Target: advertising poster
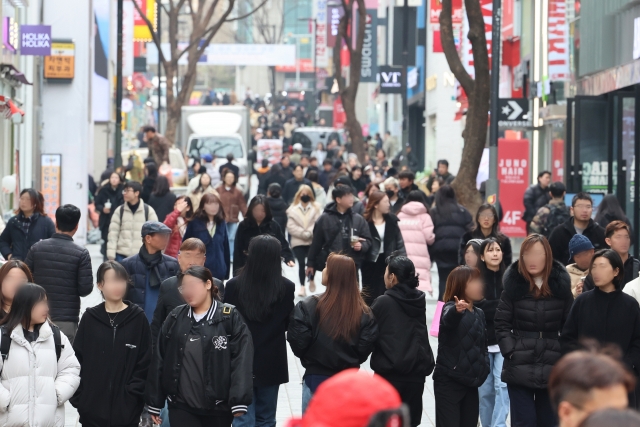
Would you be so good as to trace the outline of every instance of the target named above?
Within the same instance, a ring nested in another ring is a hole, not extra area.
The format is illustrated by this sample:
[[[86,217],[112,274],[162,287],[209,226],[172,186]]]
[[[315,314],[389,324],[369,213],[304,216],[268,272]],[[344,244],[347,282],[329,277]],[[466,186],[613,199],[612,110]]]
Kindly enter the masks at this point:
[[[361,66],[361,75],[360,82],[365,83],[376,82],[378,69],[377,62],[377,30],[378,24],[377,9],[367,9],[366,12],[365,33],[363,42]],[[359,21],[357,25],[360,25]]]
[[[261,164],[262,160],[266,158],[269,160],[269,164],[272,165],[279,163],[282,157],[283,147],[283,142],[278,139],[259,139],[257,145],[258,149],[257,156],[257,163]]]
[[[498,142],[498,179],[500,183],[499,198],[504,216],[500,226],[501,231],[509,237],[527,237],[526,223],[522,219],[524,212],[523,195],[529,184],[529,139],[511,140],[501,138]]]
[[[50,218],[55,218],[55,211],[60,206],[61,196],[61,154],[41,154],[41,192],[44,198],[44,210]]]
[[[141,41],[152,42],[152,36],[148,26],[142,16],[138,12],[138,10],[134,8],[134,41]],[[154,24],[154,29],[156,22],[156,0],[134,0],[142,11],[147,13],[143,14]]]

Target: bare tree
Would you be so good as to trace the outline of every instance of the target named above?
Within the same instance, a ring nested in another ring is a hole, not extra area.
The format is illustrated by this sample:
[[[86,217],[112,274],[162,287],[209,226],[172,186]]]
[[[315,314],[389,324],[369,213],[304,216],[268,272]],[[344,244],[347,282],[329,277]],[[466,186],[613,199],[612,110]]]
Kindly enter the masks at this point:
[[[334,78],[337,82],[339,91],[346,117],[345,126],[351,139],[353,152],[357,155],[361,162],[364,161],[365,150],[364,139],[361,125],[356,117],[356,97],[361,73],[362,49],[365,35],[366,9],[365,0],[341,0],[344,13],[339,22],[338,31],[338,36],[333,49]],[[350,63],[348,85],[342,74],[341,51],[343,39],[349,51],[350,57]],[[354,28],[354,4],[357,4],[358,21],[360,24],[357,28],[355,48],[352,39],[353,33],[349,34],[349,28]]]
[[[161,46],[161,41],[152,23],[141,9],[137,1],[133,1],[134,6],[147,25],[151,33],[153,41],[158,50],[159,58],[165,71],[166,83],[167,121],[165,135],[171,142],[175,143],[177,127],[180,121],[181,107],[187,104],[196,81],[198,60],[202,56],[214,37],[225,23],[244,19],[253,14],[263,6],[269,0],[262,0],[250,11],[239,16],[231,17],[237,0],[164,0],[160,5],[161,9],[158,13],[164,12],[168,18],[168,37],[170,48],[169,57],[165,56]],[[182,48],[178,46],[179,14],[186,12],[191,17],[191,33],[186,47]],[[179,62],[184,55],[187,55],[186,71],[182,76],[183,80],[179,90],[174,86],[174,79],[177,75]]]
[[[466,124],[463,133],[464,145],[459,172],[452,185],[455,190],[460,203],[472,211],[476,210],[479,205],[480,201],[476,185],[476,179],[482,154],[486,141],[488,117],[490,102],[490,84],[489,63],[484,21],[479,0],[465,0],[466,13],[469,25],[468,38],[471,44],[474,62],[475,79],[471,77],[464,67],[462,63],[455,45],[452,24],[452,0],[443,0],[440,19],[441,42],[447,61],[452,72],[460,83],[468,98],[469,104],[466,116]]]
[[[284,0],[272,0],[271,9],[265,8],[261,8],[254,16],[255,26],[259,35],[264,44],[279,44],[283,41],[284,23],[286,14],[284,10]],[[275,100],[276,88],[276,66],[269,66],[270,74],[270,90]]]

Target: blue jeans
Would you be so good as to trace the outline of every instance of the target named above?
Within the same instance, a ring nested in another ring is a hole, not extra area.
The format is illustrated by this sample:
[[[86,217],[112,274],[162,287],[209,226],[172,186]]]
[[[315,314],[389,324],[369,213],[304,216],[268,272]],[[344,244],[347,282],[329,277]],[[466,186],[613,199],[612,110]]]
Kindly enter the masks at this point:
[[[120,263],[126,258],[128,257],[125,256],[120,254],[116,254],[115,261],[119,262]]]
[[[168,404],[165,400],[165,404],[160,413],[160,417],[162,420],[161,426],[159,427],[170,427],[169,416]]]
[[[490,371],[486,380],[479,389],[479,397],[480,403],[479,407],[480,417],[482,427],[506,427],[506,421],[509,411],[510,403],[507,384],[501,381],[501,375],[504,359],[500,352],[496,353],[489,353]]]
[[[256,387],[253,388],[253,402],[248,406],[247,413],[239,417],[235,417],[232,423],[233,427],[276,427],[276,414],[279,385]]]
[[[307,385],[305,381],[303,380],[302,402],[302,414],[304,415],[310,402],[312,397],[313,397],[313,394],[311,390]]]
[[[226,224],[227,228],[229,246],[231,257],[231,262],[233,262],[233,258],[234,248],[235,238],[239,223],[228,223]]]

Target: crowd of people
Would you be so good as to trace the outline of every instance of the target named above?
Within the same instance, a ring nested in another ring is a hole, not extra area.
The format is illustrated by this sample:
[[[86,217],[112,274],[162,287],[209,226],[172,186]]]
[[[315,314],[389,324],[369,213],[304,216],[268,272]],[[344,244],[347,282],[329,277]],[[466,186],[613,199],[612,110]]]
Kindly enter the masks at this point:
[[[564,185],[543,172],[525,195],[529,235],[515,251],[511,240],[500,231],[500,208],[484,203],[473,215],[457,201],[446,159],[421,188],[407,165],[361,164],[353,156],[324,158],[321,169],[308,158],[284,155],[281,162],[260,172],[261,191],[247,203],[237,184],[232,156],[215,178],[208,172],[198,175],[194,190],[183,196],[168,196],[168,184],[149,161],[145,170],[156,179],[153,186],[124,178],[115,172],[105,175],[95,198],[105,257],[94,278],[89,252],[72,241],[82,214],[73,204],[57,208],[55,222],[44,213],[42,195],[32,188],[21,191],[16,214],[0,235],[0,252],[6,262],[0,269],[0,415],[5,425],[63,426],[65,401],[77,408],[82,426],[275,426],[279,385],[289,382],[287,344],[304,368],[300,419],[290,420],[290,426],[384,426],[393,419],[403,426],[421,425],[425,380],[433,375],[437,427],[505,427],[509,416],[513,426],[559,427],[636,425],[640,403],[640,305],[640,262],[630,254],[634,233],[615,196],[606,196],[594,219],[592,196],[579,192],[566,207]],[[105,301],[80,315],[80,298],[92,293],[95,284]],[[427,293],[439,301],[433,325],[427,325]],[[286,278],[281,264],[297,268],[298,284]],[[374,377],[356,371],[369,358]],[[437,353],[430,346],[429,334],[438,335]],[[432,261],[437,265],[438,281],[431,281]],[[318,295],[316,281],[324,287]]]

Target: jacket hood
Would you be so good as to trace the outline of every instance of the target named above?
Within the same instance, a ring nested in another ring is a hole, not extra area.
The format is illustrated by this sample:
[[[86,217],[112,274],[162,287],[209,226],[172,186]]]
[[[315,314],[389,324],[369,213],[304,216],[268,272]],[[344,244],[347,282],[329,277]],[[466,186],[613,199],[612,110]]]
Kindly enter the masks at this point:
[[[570,232],[575,234],[574,217],[570,217],[564,224],[565,229],[569,230]],[[589,222],[585,230],[585,231],[595,227],[596,223],[593,219],[589,219]]]
[[[569,274],[580,275],[587,275],[588,273],[588,268],[587,270],[583,270],[577,267],[578,266],[574,263],[566,266],[566,269]]]
[[[344,215],[337,211],[337,206],[336,202],[331,202],[326,205],[324,212],[339,215]],[[349,209],[344,213],[346,214],[351,213],[351,209]]]
[[[137,305],[125,300],[125,302],[128,306],[114,318],[114,326],[118,326],[139,315],[145,316],[144,311]],[[110,328],[112,327],[109,320],[109,316],[106,311],[104,302],[96,306],[87,309],[86,312]]]
[[[511,299],[516,300],[520,300],[529,294],[530,287],[530,283],[522,276],[518,270],[519,261],[515,261],[506,271],[503,277],[504,290]],[[548,282],[551,292],[553,296],[562,299],[572,297],[571,288],[571,280],[569,275],[564,266],[554,259]]]
[[[389,289],[384,293],[395,300],[410,317],[416,317],[424,314],[426,309],[426,301],[424,292],[401,283]]]
[[[422,203],[418,202],[406,202],[402,207],[400,212],[405,213],[409,215],[415,216],[428,213],[426,208]]]
[[[275,198],[269,197],[267,197],[268,202],[271,208],[273,209],[274,205],[276,208],[280,207],[284,207],[284,209],[286,209],[288,205],[286,203],[282,198],[282,197]]]

